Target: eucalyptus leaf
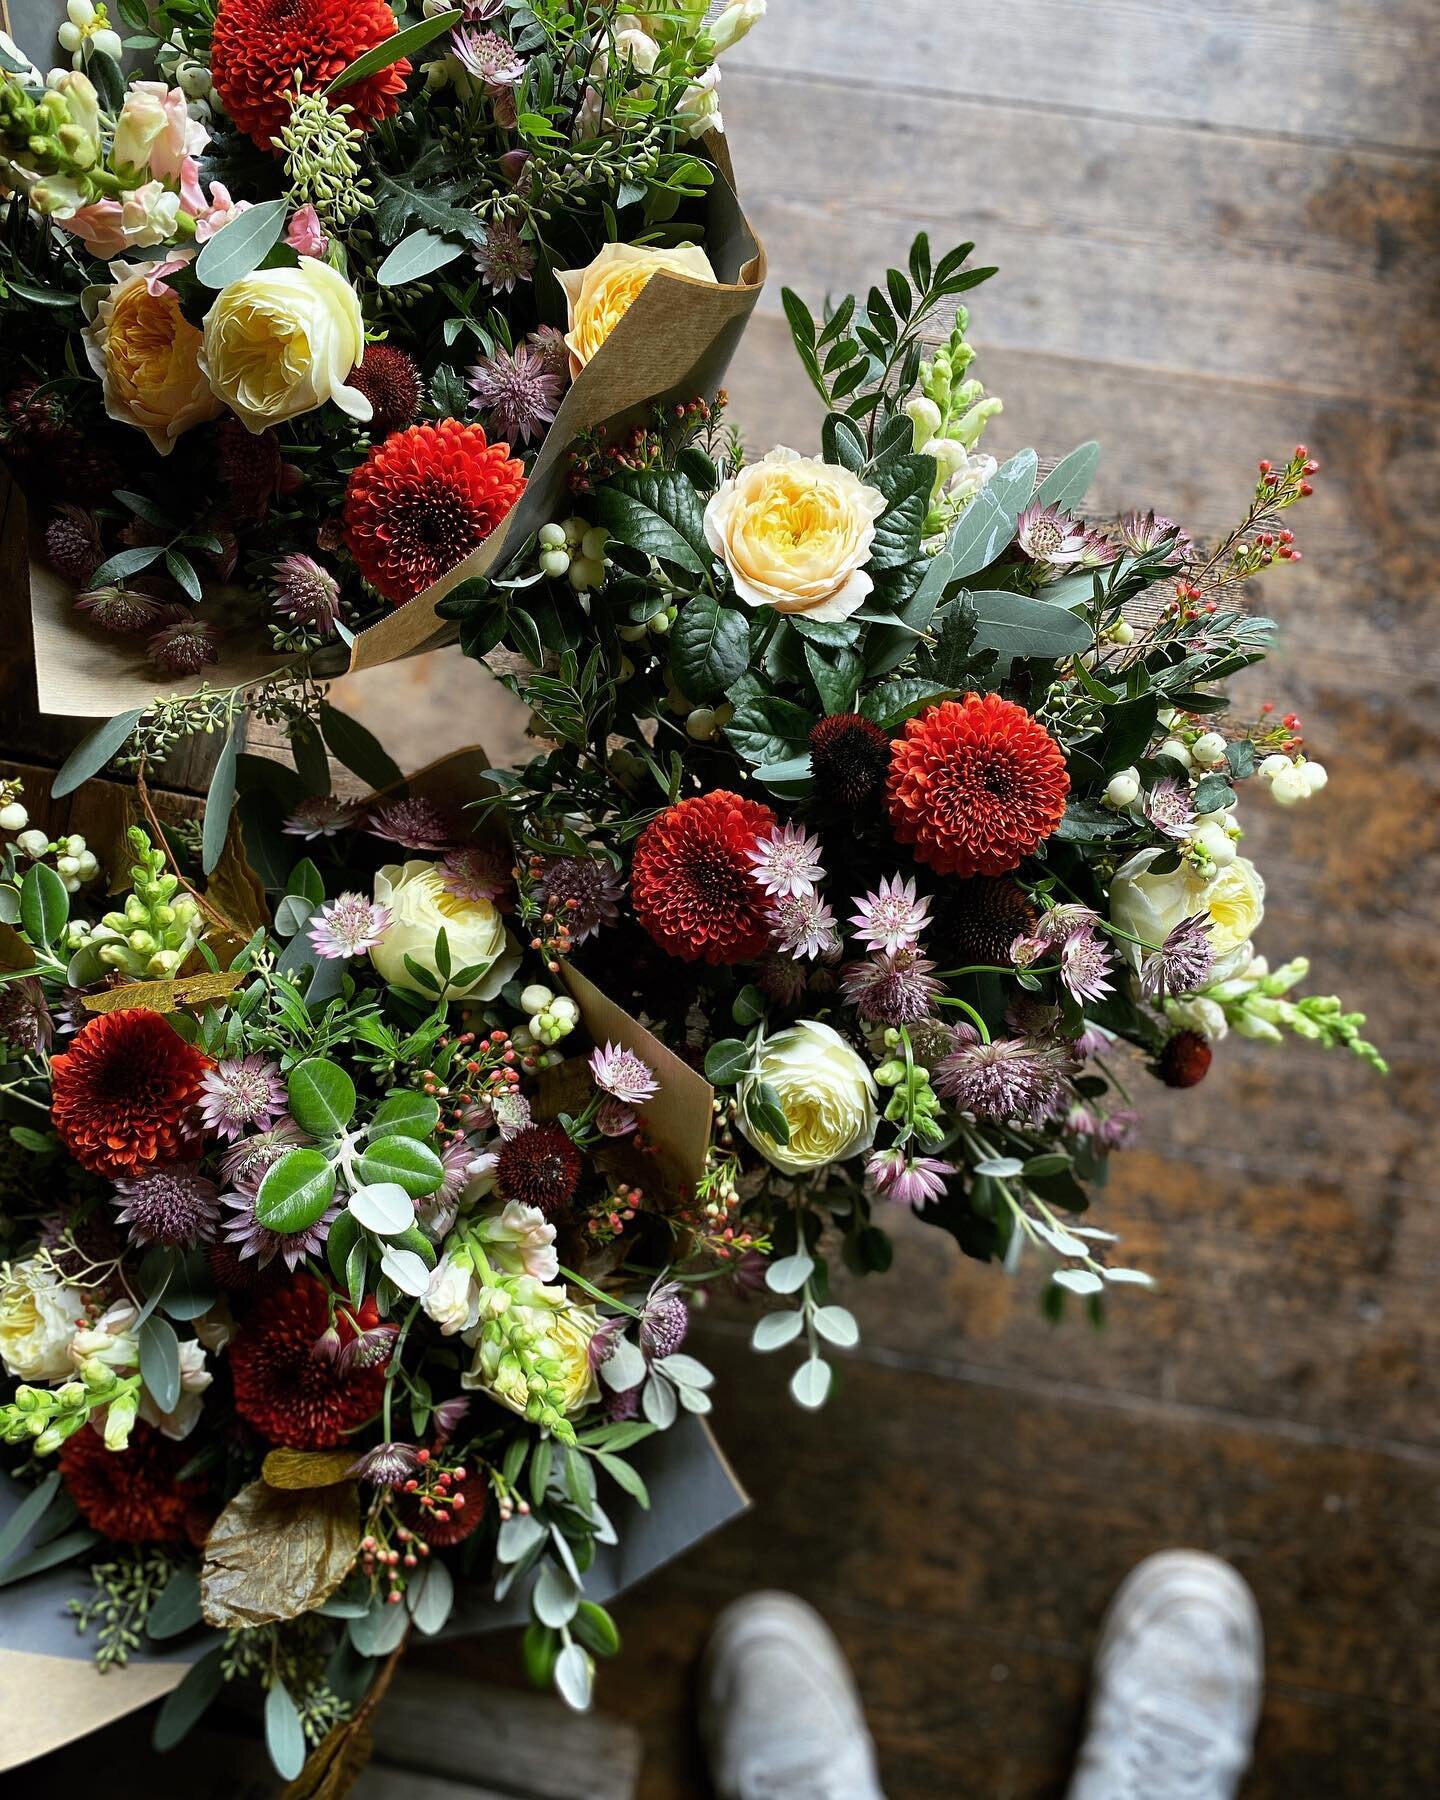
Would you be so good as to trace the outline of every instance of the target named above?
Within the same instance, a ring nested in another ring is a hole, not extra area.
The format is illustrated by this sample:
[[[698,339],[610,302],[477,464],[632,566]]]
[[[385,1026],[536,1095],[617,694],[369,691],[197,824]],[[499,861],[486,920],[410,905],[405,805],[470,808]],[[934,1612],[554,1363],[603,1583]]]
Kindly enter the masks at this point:
[[[287,199],[281,198],[253,205],[237,215],[203,245],[194,265],[195,276],[204,286],[219,290],[256,270],[284,232],[289,206]]]
[[[159,1313],[152,1313],[140,1326],[137,1333],[139,1352],[139,1369],[145,1389],[159,1411],[165,1414],[172,1412],[179,1402],[182,1385],[179,1341],[173,1325]]]
[[[406,1190],[395,1182],[379,1182],[359,1188],[351,1194],[346,1204],[348,1212],[361,1226],[382,1236],[389,1236],[406,1231],[414,1223],[414,1203]]]
[[[763,1353],[775,1350],[794,1340],[804,1327],[804,1313],[799,1309],[773,1312],[762,1317],[757,1323],[751,1336],[751,1346],[755,1351]]]
[[[531,1598],[532,1607],[536,1617],[542,1623],[557,1630],[569,1624],[579,1605],[579,1590],[566,1571],[553,1562],[546,1562],[541,1567]]]
[[[376,279],[380,286],[393,288],[423,278],[454,261],[463,254],[466,247],[463,243],[455,243],[423,227],[409,234],[389,252],[376,272]]]
[[[832,1381],[831,1366],[819,1357],[811,1357],[795,1371],[790,1384],[791,1393],[799,1404],[809,1409],[817,1409],[823,1405],[828,1397]]]
[[[142,715],[142,709],[130,709],[97,726],[65,760],[51,785],[52,798],[58,799],[72,792],[103,769],[128,741]]]
[[[765,1284],[774,1293],[787,1294],[799,1291],[814,1273],[815,1265],[813,1260],[807,1253],[802,1252],[773,1260],[766,1269]]]
[[[206,876],[213,874],[221,859],[229,831],[230,818],[236,795],[236,767],[239,748],[239,727],[233,725],[226,737],[212,775],[207,797],[202,826],[201,864]]]

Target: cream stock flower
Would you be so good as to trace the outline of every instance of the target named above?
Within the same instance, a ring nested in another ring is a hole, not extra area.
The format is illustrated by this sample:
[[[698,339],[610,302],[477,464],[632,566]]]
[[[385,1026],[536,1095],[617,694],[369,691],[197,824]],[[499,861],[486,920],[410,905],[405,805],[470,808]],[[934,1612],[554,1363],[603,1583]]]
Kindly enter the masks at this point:
[[[855,1050],[828,1025],[804,1019],[766,1039],[753,1068],[741,1083],[739,1122],[744,1135],[767,1160],[782,1171],[797,1173],[851,1157],[871,1146],[877,1125],[877,1090],[869,1068]],[[747,1123],[747,1101],[755,1097],[762,1082],[774,1089],[789,1128],[789,1142],[783,1145]]]
[[[1161,847],[1138,851],[1117,870],[1111,885],[1110,914],[1113,923],[1156,947],[1187,917],[1203,916],[1216,960],[1209,983],[1221,982],[1249,959],[1249,943],[1263,918],[1264,882],[1248,858],[1240,857],[1208,877],[1184,860],[1169,873],[1151,873],[1151,865],[1169,853]],[[1133,968],[1144,953],[1138,945],[1122,941],[1119,947]]]
[[[649,280],[659,271],[713,285],[717,279],[707,256],[698,246],[684,245],[671,249],[613,243],[607,244],[586,268],[556,271],[567,300],[568,328],[564,340],[570,353],[570,372],[573,379],[591,361]]]
[[[782,445],[720,484],[703,515],[707,542],[725,562],[740,598],[751,607],[771,606],[781,613],[803,614],[818,621],[841,621],[859,608],[874,586],[865,569],[875,534],[875,522],[887,505],[884,496],[846,469],[804,457]]]
[[[474,1346],[472,1366],[460,1376],[462,1387],[483,1389],[512,1410],[523,1415],[534,1405],[531,1378],[536,1371],[543,1375],[557,1410],[568,1417],[598,1397],[599,1387],[589,1356],[590,1342],[601,1322],[594,1306],[572,1304],[563,1286],[545,1285],[528,1275],[508,1277],[485,1294],[493,1309],[502,1300],[508,1331],[504,1339],[478,1325],[465,1335]],[[523,1334],[523,1348],[518,1347],[518,1334]]]
[[[106,411],[109,417],[142,429],[159,455],[168,455],[183,432],[218,415],[223,410],[207,382],[200,363],[201,333],[183,316],[177,295],[162,281],[154,280],[154,266],[115,262],[113,285],[99,298],[91,325],[83,332],[88,362],[102,378]]]
[[[394,987],[433,997],[439,989],[428,989],[407,968],[406,958],[439,979],[435,955],[438,932],[445,930],[453,974],[470,969],[477,971],[461,985],[445,985],[444,998],[491,1000],[519,965],[521,953],[492,900],[457,897],[446,888],[440,864],[417,859],[379,869],[374,880],[374,901],[388,910],[390,920],[379,942],[369,951],[372,964],[383,979]]]
[[[304,256],[296,267],[259,270],[222,288],[204,319],[203,363],[213,388],[253,434],[332,401],[353,418],[366,422],[373,412],[368,398],[345,382],[364,354],[364,326],[359,301],[348,281],[326,263]]]
[[[439,1328],[443,1336],[451,1336],[472,1328],[479,1317],[480,1290],[470,1258],[461,1252],[446,1255],[431,1273],[421,1303],[426,1314]]]
[[[9,1375],[23,1381],[54,1381],[68,1377],[73,1372],[68,1350],[83,1308],[80,1294],[63,1283],[54,1269],[34,1259],[9,1266],[0,1285],[0,1359]]]
[[[186,98],[180,88],[168,88],[164,82],[136,80],[127,89],[116,126],[111,158],[116,167],[148,171],[157,180],[179,184],[186,157],[197,157],[209,139],[204,127],[189,116]]]

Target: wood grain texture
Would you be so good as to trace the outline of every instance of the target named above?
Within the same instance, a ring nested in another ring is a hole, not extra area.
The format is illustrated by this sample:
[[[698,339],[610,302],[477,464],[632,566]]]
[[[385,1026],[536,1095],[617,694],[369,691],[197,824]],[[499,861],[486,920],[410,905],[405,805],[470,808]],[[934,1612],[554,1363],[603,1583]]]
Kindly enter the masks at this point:
[[[1434,15],[1426,0],[1283,0],[1260,9],[1242,0],[997,0],[962,5],[934,0],[788,0],[725,58],[726,71],[783,70],[844,80],[859,90],[881,87],[893,93],[931,92],[1089,116],[1134,118],[1262,137],[1298,135],[1331,142],[1388,145],[1433,154],[1440,76],[1434,55]],[[972,157],[956,176],[973,183],[983,179],[983,161]],[[798,103],[788,114],[799,128],[807,119]]]

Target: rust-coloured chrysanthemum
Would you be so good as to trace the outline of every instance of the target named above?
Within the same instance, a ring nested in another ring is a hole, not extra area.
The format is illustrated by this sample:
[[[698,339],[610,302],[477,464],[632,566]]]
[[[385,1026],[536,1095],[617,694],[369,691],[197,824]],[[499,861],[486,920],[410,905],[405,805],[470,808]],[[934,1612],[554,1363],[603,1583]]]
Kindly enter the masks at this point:
[[[262,149],[268,149],[288,121],[297,77],[303,92],[317,93],[354,60],[395,33],[395,17],[383,0],[220,0],[211,48],[211,71],[215,90],[233,121]],[[345,88],[337,100],[350,108],[350,121],[362,129],[394,113],[412,65],[403,58]]]
[[[308,1450],[331,1448],[378,1410],[384,1392],[384,1360],[374,1367],[316,1355],[315,1347],[331,1323],[325,1287],[312,1277],[301,1275],[259,1299],[227,1349],[233,1377],[236,1412],[273,1444]],[[355,1316],[367,1329],[379,1318],[370,1302]],[[342,1318],[338,1323],[342,1340],[356,1335]]]
[[[366,346],[363,362],[355,367],[348,378],[348,384],[366,396],[372,404],[372,416],[367,429],[372,439],[379,440],[412,423],[418,409],[421,389],[418,366],[407,353],[389,344],[378,343]]]
[[[581,1157],[567,1132],[557,1123],[526,1126],[502,1144],[496,1170],[496,1185],[504,1198],[536,1207],[548,1218],[555,1216],[573,1196],[581,1173]]]
[[[52,1123],[67,1147],[86,1170],[112,1177],[141,1174],[153,1168],[187,1160],[200,1138],[197,1108],[204,1073],[213,1066],[212,1060],[184,1041],[163,1016],[141,1007],[101,1014],[79,1030],[69,1051],[52,1058]]]
[[[898,842],[913,846],[915,857],[941,873],[965,876],[1003,874],[1017,867],[1061,822],[1069,786],[1063,755],[1054,740],[1024,708],[994,695],[971,694],[960,701],[946,701],[906,723],[903,736],[892,744],[887,790],[890,819]]]
[[[756,880],[748,852],[777,822],[770,808],[724,789],[678,802],[648,826],[636,844],[632,868],[632,898],[637,921],[663,949],[682,960],[724,965],[756,957],[770,945],[765,895]]]
[[[345,540],[364,577],[397,606],[415,597],[484,541],[516,503],[525,485],[524,465],[510,456],[508,444],[489,442],[482,427],[449,419],[400,430],[374,449],[349,478],[344,515]]]
[[[204,1481],[178,1478],[181,1468],[193,1458],[193,1446],[170,1440],[145,1423],[133,1424],[126,1449],[110,1451],[97,1431],[84,1427],[64,1442],[57,1457],[64,1486],[87,1524],[109,1541],[136,1544],[202,1544],[215,1512]]]

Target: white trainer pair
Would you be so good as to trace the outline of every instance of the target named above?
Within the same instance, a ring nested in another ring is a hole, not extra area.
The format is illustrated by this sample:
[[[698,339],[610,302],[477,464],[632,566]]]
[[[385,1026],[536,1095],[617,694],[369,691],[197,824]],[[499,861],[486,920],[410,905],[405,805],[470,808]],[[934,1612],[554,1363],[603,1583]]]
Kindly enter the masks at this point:
[[[1174,1551],[1147,1558],[1121,1585],[1106,1617],[1096,1658],[1089,1725],[1067,1800],[1232,1800],[1249,1759],[1262,1693],[1263,1642],[1259,1614],[1247,1584],[1230,1566],[1202,1552]],[[702,1669],[701,1723],[718,1800],[883,1800],[875,1756],[852,1675],[833,1636],[813,1608],[784,1593],[757,1593],[729,1606],[715,1626]]]

